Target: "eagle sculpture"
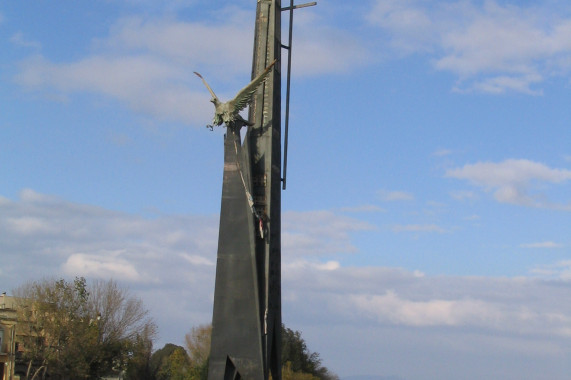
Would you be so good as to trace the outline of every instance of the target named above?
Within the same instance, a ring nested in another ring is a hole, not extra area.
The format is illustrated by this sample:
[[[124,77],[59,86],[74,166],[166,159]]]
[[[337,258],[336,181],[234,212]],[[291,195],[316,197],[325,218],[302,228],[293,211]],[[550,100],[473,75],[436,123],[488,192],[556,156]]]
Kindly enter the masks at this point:
[[[194,72],[203,82],[212,96],[211,102],[215,105],[215,114],[213,120],[213,125],[206,126],[211,129],[215,126],[219,126],[224,123],[227,126],[238,126],[240,127],[246,125],[251,126],[252,124],[243,118],[239,113],[241,111],[251,102],[253,95],[261,84],[266,80],[272,68],[277,60],[274,60],[262,73],[252,80],[249,84],[239,91],[233,99],[223,103],[220,101],[206,81],[199,73]]]

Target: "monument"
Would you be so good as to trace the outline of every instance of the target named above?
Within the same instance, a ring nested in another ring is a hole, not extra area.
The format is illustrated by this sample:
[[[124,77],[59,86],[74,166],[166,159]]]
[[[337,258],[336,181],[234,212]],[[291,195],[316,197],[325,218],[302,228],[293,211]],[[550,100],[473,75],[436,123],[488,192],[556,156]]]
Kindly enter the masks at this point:
[[[263,380],[268,379],[281,380],[281,186],[286,184],[282,174],[281,85],[281,49],[289,49],[287,69],[286,120],[286,137],[288,120],[293,9],[315,5],[311,3],[295,6],[291,0],[289,7],[281,8],[281,0],[257,0],[252,76],[253,80],[230,101],[222,103],[201,75],[197,73],[211,94],[216,109],[212,127],[226,124],[224,147],[224,167],[212,326],[213,325],[208,374],[208,380]],[[288,46],[281,43],[281,13],[288,10],[290,17]],[[248,121],[238,114],[250,103]],[[242,127],[246,127],[243,143],[240,134]],[[284,173],[287,154],[284,152]]]

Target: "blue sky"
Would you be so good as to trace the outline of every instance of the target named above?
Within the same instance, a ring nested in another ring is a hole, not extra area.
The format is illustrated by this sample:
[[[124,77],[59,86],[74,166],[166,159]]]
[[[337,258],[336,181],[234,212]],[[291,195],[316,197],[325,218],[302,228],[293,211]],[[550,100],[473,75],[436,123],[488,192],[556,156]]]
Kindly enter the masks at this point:
[[[527,1],[321,0],[317,6],[296,11],[287,191],[283,192],[283,316],[287,326],[301,331],[311,349],[320,353],[326,366],[344,378],[357,375],[394,376],[402,380],[433,379],[566,379],[570,369],[571,293],[571,144],[569,95],[571,74],[571,6],[562,1]],[[213,110],[208,94],[193,71],[201,72],[221,98],[229,98],[249,80],[256,1],[130,1],[86,2],[5,2],[0,5],[0,228],[0,288],[9,292],[27,280],[48,276],[114,278],[144,300],[160,325],[159,346],[167,342],[180,343],[191,327],[211,320],[223,159],[223,128],[207,131]]]

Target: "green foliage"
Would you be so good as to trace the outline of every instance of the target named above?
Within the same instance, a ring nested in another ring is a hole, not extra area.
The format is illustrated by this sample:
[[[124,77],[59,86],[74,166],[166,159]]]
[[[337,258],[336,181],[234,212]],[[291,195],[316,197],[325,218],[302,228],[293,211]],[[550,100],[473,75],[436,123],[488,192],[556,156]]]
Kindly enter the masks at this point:
[[[154,323],[146,317],[147,312],[139,301],[127,296],[126,291],[119,289],[113,281],[96,283],[90,289],[85,278],[77,277],[72,283],[63,279],[37,281],[26,284],[15,291],[18,301],[18,328],[24,344],[24,358],[28,364],[28,380],[43,372],[53,379],[97,379],[106,374],[124,372],[130,367],[133,374],[137,363],[145,364],[144,354],[150,356],[155,329]],[[144,377],[131,377],[144,380]]]
[[[153,353],[150,359],[150,364],[151,370],[153,374],[153,378],[156,378],[156,374],[160,371],[161,367],[167,363],[169,357],[179,346],[169,343],[167,343],[164,347],[158,350]]]
[[[186,351],[181,347],[176,347],[172,353],[164,359],[158,370],[156,377],[157,380],[188,380],[190,376],[190,363]]]
[[[131,359],[128,363],[125,375],[125,380],[154,380],[154,376],[151,364],[151,358],[153,345],[152,344],[152,337],[154,333],[152,326],[146,326],[136,337],[130,348],[130,353]]]
[[[207,364],[210,351],[212,329],[212,325],[208,324],[201,325],[192,328],[190,332],[185,335],[185,344],[192,367],[203,367]]]
[[[87,378],[93,370],[91,359],[93,353],[91,347],[96,343],[97,335],[97,328],[90,323],[87,301],[88,294],[85,278],[76,278],[72,284],[62,279],[50,282],[35,282],[30,284],[25,294],[24,302],[19,309],[21,311],[19,318],[21,322],[19,326],[23,329],[26,350],[25,355],[26,359],[39,363],[49,370],[51,376],[57,378]]]
[[[314,378],[324,380],[338,380],[337,376],[321,365],[321,359],[318,353],[310,351],[307,347],[306,343],[302,337],[300,332],[289,329],[282,325],[282,360],[284,380],[286,380],[285,375],[294,376],[294,374],[310,374]],[[306,379],[311,380],[311,377]]]
[[[167,344],[161,349],[156,351],[151,358],[151,366],[153,369],[154,379],[159,380],[199,380],[206,379],[208,361],[201,363],[193,363],[191,359],[184,348],[173,344]]]
[[[299,331],[294,331],[282,325],[282,363],[289,363],[292,371],[296,372],[315,373],[321,362],[319,354],[310,352],[308,349],[306,344]]]
[[[282,380],[338,380],[338,377],[321,364],[321,360],[318,353],[309,351],[306,344],[299,331],[292,330],[282,325]],[[190,367],[190,376],[184,380],[206,380],[208,367],[208,357],[210,349],[210,341],[212,329],[212,325],[203,325],[193,328],[185,335],[186,348],[189,353]],[[172,354],[175,348],[170,348],[168,355]],[[159,353],[163,356],[167,353]]]
[[[309,373],[299,372],[295,372],[293,371],[291,366],[291,362],[288,362],[283,364],[282,373],[282,380],[319,380],[319,378]]]
[[[195,365],[191,367],[190,378],[190,380],[207,380],[208,374],[208,369],[209,361],[208,357],[205,361],[199,364],[195,364]]]

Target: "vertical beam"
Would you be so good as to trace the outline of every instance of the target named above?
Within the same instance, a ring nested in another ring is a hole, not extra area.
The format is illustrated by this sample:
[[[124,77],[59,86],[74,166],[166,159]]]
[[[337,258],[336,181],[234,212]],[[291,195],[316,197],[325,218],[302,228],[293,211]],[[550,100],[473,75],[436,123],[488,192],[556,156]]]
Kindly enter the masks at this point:
[[[286,104],[285,117],[284,140],[284,151],[283,176],[282,180],[283,186],[283,190],[285,190],[287,185],[287,166],[288,142],[289,120],[289,107],[290,99],[291,77],[292,49],[293,16],[294,6],[294,0],[290,0],[289,13],[289,21],[288,44],[286,48],[288,49],[287,71],[286,80],[286,99],[285,106]]]
[[[270,371],[274,380],[281,379],[281,207],[281,0],[258,0],[252,71],[252,79],[261,72],[274,60],[278,60],[263,89],[257,93],[250,109],[250,119],[254,124],[247,137],[250,145],[250,155],[253,180],[253,192],[257,210],[264,218],[265,235],[263,239],[256,239],[256,252],[259,277],[260,310],[263,329],[263,343],[265,378]]]

